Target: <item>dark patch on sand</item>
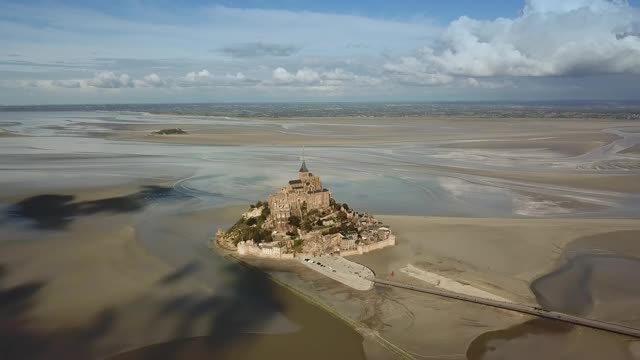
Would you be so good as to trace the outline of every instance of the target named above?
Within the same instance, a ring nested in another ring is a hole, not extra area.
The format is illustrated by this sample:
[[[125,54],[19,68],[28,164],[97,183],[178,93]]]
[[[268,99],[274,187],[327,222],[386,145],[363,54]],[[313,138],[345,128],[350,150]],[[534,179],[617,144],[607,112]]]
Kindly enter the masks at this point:
[[[176,319],[175,341],[162,345],[150,346],[113,357],[117,359],[203,359],[270,358],[261,356],[245,357],[233,355],[267,342],[272,355],[301,354],[308,351],[315,339],[306,333],[297,338],[282,337],[282,341],[277,338],[281,335],[246,335],[247,331],[259,328],[279,312],[285,312],[288,305],[283,299],[283,289],[274,283],[262,272],[247,268],[234,263],[229,263],[222,271],[231,278],[224,294],[207,295],[194,293],[164,300],[149,326],[151,332],[155,324],[161,324],[169,319]],[[40,298],[40,292],[46,285],[46,281],[33,281],[19,285],[0,288],[0,353],[3,359],[83,359],[102,358],[109,355],[97,350],[97,344],[114,331],[120,318],[125,311],[126,305],[105,309],[91,320],[87,326],[79,328],[61,328],[51,331],[34,330],[28,315],[31,308],[45,299]],[[338,358],[364,358],[360,342],[348,342],[349,346],[328,351],[317,350],[318,356],[334,355]],[[203,321],[207,323],[209,336],[198,338],[194,340],[178,340],[190,337],[194,326]],[[180,279],[194,267],[188,265],[168,275],[165,279]],[[118,347],[125,349],[135,342],[128,339],[110,346],[111,351],[118,352]],[[0,266],[0,285],[9,272],[5,266]],[[355,333],[345,324],[341,324],[339,333]],[[318,312],[321,319],[336,321],[311,306],[311,310]],[[170,282],[160,281],[155,286],[160,287],[170,286]],[[192,356],[195,348],[201,356]],[[309,311],[310,305],[306,305],[305,311]],[[264,341],[264,336],[269,337],[269,341]]]
[[[102,213],[121,213],[132,212],[140,210],[153,201],[170,197],[180,197],[185,195],[176,193],[172,187],[152,186],[144,186],[142,190],[128,195],[82,202],[74,202],[74,195],[46,194],[33,196],[20,201],[10,206],[7,211],[8,218],[31,220],[37,229],[63,229],[78,216],[87,216]]]

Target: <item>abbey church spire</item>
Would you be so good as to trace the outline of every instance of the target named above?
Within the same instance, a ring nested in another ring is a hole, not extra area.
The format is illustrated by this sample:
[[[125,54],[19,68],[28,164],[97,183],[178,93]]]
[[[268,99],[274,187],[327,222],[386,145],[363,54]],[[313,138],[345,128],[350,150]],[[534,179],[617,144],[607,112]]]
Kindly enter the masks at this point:
[[[299,170],[299,172],[309,172],[306,165],[304,154],[304,147],[303,145],[302,152],[302,164]]]
[[[301,169],[300,167],[299,172],[309,172],[306,166],[306,163],[304,159],[302,162]]]

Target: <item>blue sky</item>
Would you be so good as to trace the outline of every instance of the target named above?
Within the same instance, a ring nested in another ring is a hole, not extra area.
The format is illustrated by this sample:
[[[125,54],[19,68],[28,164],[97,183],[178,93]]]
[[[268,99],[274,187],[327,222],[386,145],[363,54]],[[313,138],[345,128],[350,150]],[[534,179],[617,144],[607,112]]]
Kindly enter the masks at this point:
[[[238,1],[234,0],[214,1],[197,0],[179,1],[124,1],[120,0],[108,1],[67,1],[56,2],[67,6],[88,8],[118,16],[127,16],[132,8],[142,8],[151,7],[178,12],[188,13],[196,9],[206,8],[212,5],[217,5],[235,8],[247,8],[284,10],[347,14],[381,18],[409,18],[415,16],[424,16],[445,23],[464,15],[480,19],[493,19],[497,17],[509,17],[516,16],[522,9],[523,2],[519,0],[487,0],[483,1],[471,0],[446,1],[434,0],[406,0],[402,1],[372,0],[347,1],[343,0],[281,0],[277,1],[253,0]],[[51,4],[50,0],[31,3],[42,5]]]
[[[44,1],[0,1],[0,104],[161,102],[292,101],[415,101],[594,99],[640,99],[640,15],[638,1],[609,0],[401,1],[311,1],[305,0],[199,1],[64,1],[48,0]]]

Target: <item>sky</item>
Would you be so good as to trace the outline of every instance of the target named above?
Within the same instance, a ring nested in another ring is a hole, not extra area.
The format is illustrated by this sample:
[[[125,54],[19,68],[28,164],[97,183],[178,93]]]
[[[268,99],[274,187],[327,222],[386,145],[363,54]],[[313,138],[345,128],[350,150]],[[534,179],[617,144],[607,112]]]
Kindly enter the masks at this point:
[[[235,102],[446,101],[609,100],[640,100],[640,0],[460,0],[456,1],[412,0],[313,1],[309,0],[225,0],[214,2],[201,0],[27,1],[0,0],[0,105],[129,103]]]

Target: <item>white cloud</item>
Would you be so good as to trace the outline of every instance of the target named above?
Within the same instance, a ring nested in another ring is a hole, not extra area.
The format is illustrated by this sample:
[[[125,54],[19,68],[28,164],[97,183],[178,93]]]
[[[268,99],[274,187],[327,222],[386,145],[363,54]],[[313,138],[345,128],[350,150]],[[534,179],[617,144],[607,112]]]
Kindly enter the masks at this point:
[[[131,88],[136,86],[135,81],[132,80],[128,74],[123,73],[119,75],[113,72],[100,72],[95,74],[93,78],[89,79],[52,80],[39,80],[23,82],[19,82],[24,86],[43,88],[68,88],[72,89],[87,88],[104,88],[108,89]]]
[[[383,66],[384,70],[394,79],[404,84],[413,85],[431,85],[429,86],[449,84],[455,79],[448,74],[440,72],[438,69],[434,69],[428,64],[415,57],[404,57],[395,63],[388,63]]]
[[[184,78],[188,81],[202,81],[203,79],[207,79],[211,78],[211,74],[208,70],[204,69],[198,72],[189,72]]]
[[[216,76],[207,70],[204,69],[198,72],[190,72],[182,78],[176,80],[174,85],[178,87],[201,87],[230,86],[247,86],[254,85],[260,82],[259,80],[248,77],[242,72],[237,72],[234,74],[228,74]]]
[[[243,72],[238,72],[234,75],[230,74],[225,75],[226,78],[234,80],[238,80],[243,81],[247,79]]]
[[[113,72],[101,72],[96,74],[93,79],[86,80],[86,85],[91,87],[102,88],[122,88],[133,87],[134,85],[129,76],[129,75],[124,73],[119,75]]]
[[[410,19],[383,19],[360,16],[301,11],[195,6],[178,13],[152,12],[144,5],[128,8],[133,16],[121,17],[89,9],[80,5],[55,7],[43,13],[41,6],[0,2],[0,12],[13,20],[0,20],[0,28],[7,54],[21,54],[19,59],[4,57],[0,62],[3,75],[0,97],[22,102],[25,93],[40,93],[19,86],[58,89],[61,95],[81,89],[121,89],[117,91],[84,91],[85,94],[104,94],[104,101],[129,94],[137,100],[150,101],[163,98],[175,90],[192,99],[208,99],[207,95],[223,93],[234,100],[302,99],[305,91],[324,94],[343,94],[345,99],[425,100],[522,98],[632,98],[640,72],[640,16],[637,8],[622,0],[522,0],[522,12],[514,17],[485,20],[462,17],[439,28],[420,15]],[[135,37],[122,38],[121,33],[136,33]]]
[[[307,68],[303,68],[298,70],[294,73],[290,73],[285,68],[279,67],[273,70],[272,76],[273,80],[278,83],[288,84],[293,83],[303,83],[307,84],[316,83],[320,81],[320,76],[318,72],[314,70]]]
[[[320,71],[305,67],[294,72],[290,72],[282,67],[278,67],[272,71],[272,82],[264,81],[262,85],[272,85],[296,87],[309,91],[325,93],[332,93],[337,94],[342,92],[345,88],[379,84],[381,80],[367,75],[358,75],[340,68],[336,68],[326,71]]]
[[[134,80],[134,83],[135,87],[162,87],[167,85],[167,82],[163,80],[160,76],[155,73],[151,73],[153,74],[146,75],[142,80]]]
[[[468,76],[472,77],[517,76],[529,77],[626,73],[640,74],[640,37],[632,35],[640,28],[640,16],[637,10],[623,1],[589,0],[527,0],[522,16],[512,19],[501,18],[491,21],[483,21],[462,17],[454,21],[444,30],[436,43],[418,50],[414,56],[402,58],[386,64],[384,70],[406,77],[414,76],[417,83],[423,82],[428,85],[448,83],[447,79],[440,76]]]
[[[354,80],[358,77],[356,75],[350,72],[348,72],[341,68],[336,68],[332,70],[327,72],[323,72],[323,76],[325,79],[332,80],[336,80],[345,81]]]
[[[462,85],[473,88],[494,89],[498,89],[510,87],[514,87],[514,85],[511,81],[505,80],[498,81],[494,80],[488,80],[484,79],[480,80],[470,77],[463,80]]]

